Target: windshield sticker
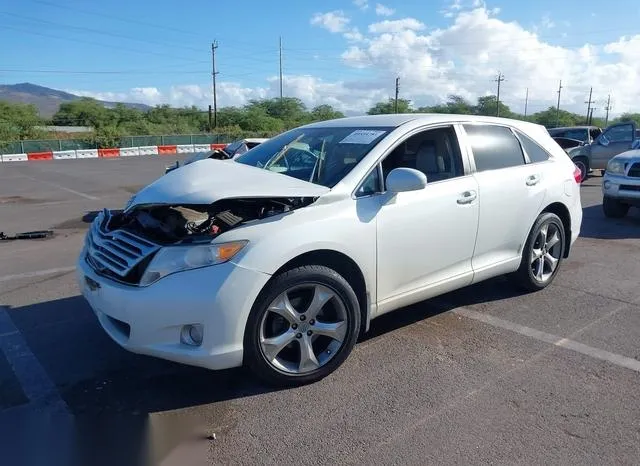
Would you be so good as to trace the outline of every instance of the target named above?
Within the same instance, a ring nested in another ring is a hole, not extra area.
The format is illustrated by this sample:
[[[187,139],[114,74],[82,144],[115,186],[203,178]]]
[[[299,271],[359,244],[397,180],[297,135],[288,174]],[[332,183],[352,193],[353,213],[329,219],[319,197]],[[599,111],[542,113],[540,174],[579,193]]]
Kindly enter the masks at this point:
[[[369,144],[381,135],[385,133],[385,131],[375,130],[355,130],[338,143],[341,144]]]

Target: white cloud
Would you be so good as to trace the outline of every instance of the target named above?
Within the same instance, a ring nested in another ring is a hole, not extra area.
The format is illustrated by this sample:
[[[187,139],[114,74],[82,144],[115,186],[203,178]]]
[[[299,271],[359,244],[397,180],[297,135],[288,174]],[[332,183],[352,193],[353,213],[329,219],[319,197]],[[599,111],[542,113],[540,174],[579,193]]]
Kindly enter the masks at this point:
[[[495,77],[500,69],[506,78],[501,87],[501,97],[514,111],[523,112],[525,89],[529,88],[529,112],[541,111],[556,104],[559,79],[563,84],[561,108],[582,114],[586,112],[585,100],[592,85],[597,117],[602,113],[607,96],[611,92],[615,114],[640,108],[640,35],[622,36],[606,44],[565,47],[551,43],[517,22],[500,19],[493,10],[482,7],[472,8],[473,2],[468,0],[459,8],[448,26],[428,30],[418,18],[406,18],[395,21],[376,22],[360,30],[345,23],[329,23],[344,40],[343,63],[351,69],[348,74],[364,76],[359,80],[340,79],[331,81],[315,76],[285,76],[284,95],[300,97],[308,106],[328,103],[347,113],[364,112],[375,102],[392,96],[395,77],[400,76],[400,96],[411,100],[418,106],[444,101],[449,94],[458,94],[474,102],[480,96],[496,93]],[[107,100],[136,101],[152,104],[195,105],[205,108],[212,101],[209,85],[190,85],[186,83],[165,89],[152,87],[136,88],[121,93],[76,93],[95,96]],[[279,94],[278,77],[270,77],[253,87],[221,80],[218,84],[218,101],[220,106],[242,105],[255,98],[275,97]],[[312,66],[319,61],[309,55],[306,62]],[[366,73],[359,74],[359,68],[366,68]],[[324,26],[327,22],[319,20],[318,24]],[[331,63],[331,70],[340,69]]]
[[[369,5],[368,4],[368,0],[353,0],[353,4],[357,6],[359,9],[364,10],[368,9]]]
[[[386,20],[369,25],[368,29],[370,33],[376,34],[389,33],[400,33],[406,31],[417,31],[422,30],[426,27],[423,23],[414,18],[406,18],[398,20]]]
[[[346,16],[342,10],[336,10],[326,13],[315,13],[310,22],[312,25],[316,25],[324,28],[333,33],[341,32],[345,30],[350,21],[350,19]]]
[[[378,16],[392,16],[395,12],[395,10],[382,4],[378,3],[376,6],[375,11]]]

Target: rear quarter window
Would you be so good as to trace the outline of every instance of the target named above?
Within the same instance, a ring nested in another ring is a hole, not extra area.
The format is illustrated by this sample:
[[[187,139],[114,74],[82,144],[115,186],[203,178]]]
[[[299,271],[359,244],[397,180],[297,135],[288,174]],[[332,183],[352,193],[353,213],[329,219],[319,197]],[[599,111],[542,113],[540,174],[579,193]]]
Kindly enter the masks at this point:
[[[543,162],[549,160],[550,156],[548,152],[539,145],[532,139],[521,132],[517,131],[517,135],[521,142],[524,150],[527,154],[531,163]]]

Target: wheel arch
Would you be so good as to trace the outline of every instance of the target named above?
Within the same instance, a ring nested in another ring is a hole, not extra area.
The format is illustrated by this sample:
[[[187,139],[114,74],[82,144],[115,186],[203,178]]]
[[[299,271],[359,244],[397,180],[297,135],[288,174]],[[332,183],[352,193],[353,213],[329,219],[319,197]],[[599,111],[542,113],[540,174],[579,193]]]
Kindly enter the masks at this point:
[[[546,206],[540,213],[552,213],[558,216],[562,221],[565,232],[565,245],[563,257],[568,258],[570,250],[571,244],[571,216],[569,210],[566,205],[561,202],[555,202]]]
[[[288,261],[277,269],[273,275],[274,277],[288,270],[305,265],[319,265],[328,267],[334,270],[341,275],[350,284],[357,296],[363,325],[361,327],[361,335],[369,330],[369,326],[371,314],[370,309],[370,295],[363,272],[355,261],[345,253],[330,249],[317,249],[302,253]],[[265,286],[269,286],[270,280]]]

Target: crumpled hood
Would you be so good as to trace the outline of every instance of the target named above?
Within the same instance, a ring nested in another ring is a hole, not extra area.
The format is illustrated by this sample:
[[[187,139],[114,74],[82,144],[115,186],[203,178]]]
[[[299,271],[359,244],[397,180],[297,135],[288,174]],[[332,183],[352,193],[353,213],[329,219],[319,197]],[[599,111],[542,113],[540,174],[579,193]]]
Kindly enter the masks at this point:
[[[329,192],[329,188],[304,181],[285,175],[227,160],[204,159],[181,167],[164,175],[138,192],[127,209],[136,205],[149,204],[210,204],[222,199],[235,198],[282,197],[316,197]]]

